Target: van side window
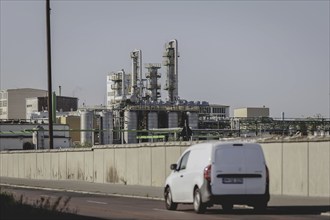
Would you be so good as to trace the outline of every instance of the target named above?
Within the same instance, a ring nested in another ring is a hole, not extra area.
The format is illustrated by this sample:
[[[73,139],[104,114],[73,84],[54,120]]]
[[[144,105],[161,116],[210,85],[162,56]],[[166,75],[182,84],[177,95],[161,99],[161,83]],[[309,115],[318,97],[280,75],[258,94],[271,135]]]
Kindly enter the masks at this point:
[[[190,151],[186,153],[185,153],[182,158],[181,157],[180,164],[178,170],[182,170],[186,169],[187,164],[190,152]]]

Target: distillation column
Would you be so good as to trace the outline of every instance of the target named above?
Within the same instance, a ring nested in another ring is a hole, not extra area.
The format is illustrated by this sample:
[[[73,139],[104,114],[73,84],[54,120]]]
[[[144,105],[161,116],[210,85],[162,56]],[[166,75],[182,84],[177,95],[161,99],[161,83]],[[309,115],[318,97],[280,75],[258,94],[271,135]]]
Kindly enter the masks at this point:
[[[106,83],[110,84],[107,86],[108,102],[110,101],[110,104],[114,104],[119,103],[126,100],[126,96],[127,92],[126,93],[127,88],[126,84],[127,78],[126,80],[127,77],[123,69],[122,71],[114,72],[110,73],[108,76],[108,82]]]
[[[165,51],[163,55],[164,60],[163,61],[163,65],[167,67],[166,70],[166,75],[167,73],[166,79],[165,90],[168,90],[168,101],[173,102],[174,102],[179,98],[178,95],[178,56],[179,58],[178,49],[178,43],[176,39],[165,44]]]
[[[158,82],[158,78],[162,77],[161,76],[158,72],[158,68],[159,70],[161,68],[161,64],[154,64],[148,63],[150,64],[145,64],[145,68],[149,69],[148,70],[148,73],[146,73],[146,77],[148,80],[147,86],[147,90],[149,90],[149,96],[151,101],[157,101],[160,96],[160,92],[159,91],[161,87],[161,86]]]
[[[142,71],[142,51],[140,50],[135,50],[131,52],[132,65],[131,84],[131,101],[134,102],[135,102],[142,99],[143,93],[142,95],[143,90]]]

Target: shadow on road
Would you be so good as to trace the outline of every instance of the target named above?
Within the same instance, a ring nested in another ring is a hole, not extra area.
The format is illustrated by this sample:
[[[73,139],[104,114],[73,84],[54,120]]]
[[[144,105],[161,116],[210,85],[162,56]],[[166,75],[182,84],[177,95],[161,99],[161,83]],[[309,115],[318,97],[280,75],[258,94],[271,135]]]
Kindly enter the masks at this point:
[[[297,215],[301,214],[305,215],[308,214],[312,215],[317,214],[315,215],[320,214],[324,212],[329,212],[330,210],[330,206],[273,206],[269,206],[265,213],[267,214],[280,215]]]
[[[259,212],[261,211],[258,212],[251,208],[252,209],[238,208],[234,208],[232,211],[228,212],[223,211],[219,205],[219,209],[214,208],[207,209],[206,213],[204,214],[211,214],[244,215],[319,215],[322,213],[326,212],[330,212],[330,206],[269,206],[265,211]],[[182,209],[179,211],[186,211],[193,212],[193,209]]]

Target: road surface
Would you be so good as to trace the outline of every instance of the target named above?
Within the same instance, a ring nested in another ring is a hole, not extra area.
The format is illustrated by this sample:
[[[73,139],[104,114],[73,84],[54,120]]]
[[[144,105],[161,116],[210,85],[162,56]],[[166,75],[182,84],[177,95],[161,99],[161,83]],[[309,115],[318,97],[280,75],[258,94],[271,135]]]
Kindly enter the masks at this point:
[[[222,212],[221,206],[215,206],[209,209],[202,216],[194,213],[192,205],[179,205],[177,211],[169,211],[165,209],[164,201],[157,199],[148,199],[128,197],[103,195],[98,195],[87,193],[70,192],[61,190],[54,191],[50,189],[46,190],[42,189],[19,187],[11,187],[7,185],[1,187],[2,191],[7,191],[12,193],[19,198],[22,194],[24,200],[30,203],[34,203],[42,198],[49,199],[54,202],[58,197],[67,198],[71,198],[69,204],[69,208],[71,212],[75,212],[80,215],[95,217],[102,219],[118,219],[122,220],[135,219],[206,219],[298,219],[330,219],[330,205],[318,200],[314,201],[315,205],[310,205],[311,202],[303,198],[285,197],[273,197],[269,204],[268,210],[263,213],[255,213],[252,208],[245,206],[235,206],[233,212],[229,213]],[[299,205],[292,204],[294,202]],[[318,204],[323,203],[324,205]]]

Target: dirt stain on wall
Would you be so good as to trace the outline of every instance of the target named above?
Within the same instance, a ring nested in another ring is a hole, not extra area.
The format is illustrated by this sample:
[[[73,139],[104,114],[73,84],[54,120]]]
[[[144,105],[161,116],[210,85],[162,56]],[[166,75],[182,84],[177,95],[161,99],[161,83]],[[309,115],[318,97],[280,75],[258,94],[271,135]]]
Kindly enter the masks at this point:
[[[117,183],[119,182],[119,178],[116,168],[112,167],[108,168],[107,167],[106,180],[108,182],[113,183]]]

